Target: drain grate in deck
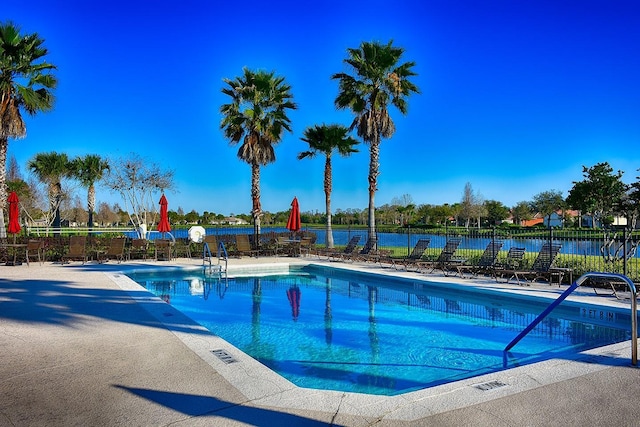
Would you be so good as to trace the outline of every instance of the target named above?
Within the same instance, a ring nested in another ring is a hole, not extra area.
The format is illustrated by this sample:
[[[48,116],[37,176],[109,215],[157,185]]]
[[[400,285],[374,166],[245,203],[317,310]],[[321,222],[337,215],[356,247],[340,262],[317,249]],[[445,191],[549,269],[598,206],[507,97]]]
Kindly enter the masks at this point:
[[[489,382],[474,385],[474,387],[479,389],[483,391],[488,391],[506,386],[508,385],[500,381],[491,381]]]
[[[237,360],[232,356],[224,350],[220,349],[216,350],[212,350],[212,353],[222,361],[227,364],[229,364],[237,362]]]

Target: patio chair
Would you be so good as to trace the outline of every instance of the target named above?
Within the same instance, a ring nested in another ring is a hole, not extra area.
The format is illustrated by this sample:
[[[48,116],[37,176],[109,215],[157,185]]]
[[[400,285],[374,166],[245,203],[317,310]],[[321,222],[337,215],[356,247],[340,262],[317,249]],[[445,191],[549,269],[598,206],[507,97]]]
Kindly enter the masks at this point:
[[[258,256],[259,250],[251,248],[251,244],[249,239],[249,235],[245,234],[238,234],[234,237],[236,237],[236,249],[235,253],[240,257],[244,255],[253,256]]]
[[[494,241],[492,240],[487,246],[476,264],[472,265],[466,264],[457,265],[456,267],[461,278],[464,278],[464,272],[470,272],[472,277],[476,277],[481,273],[486,274],[495,275],[494,268],[499,254],[504,242],[500,240]]]
[[[191,242],[189,239],[181,238],[176,238],[175,241],[173,251],[175,257],[181,257],[189,259],[191,258]]]
[[[28,266],[31,257],[36,257],[40,265],[42,265],[44,258],[44,251],[45,245],[44,240],[40,239],[31,239],[27,242],[25,258]]]
[[[301,241],[299,240],[292,239],[288,236],[281,235],[276,237],[274,251],[275,256],[280,256],[284,255],[291,256],[297,256],[300,252],[300,247]]]
[[[450,269],[457,264],[464,262],[464,259],[455,257],[455,253],[462,241],[462,238],[458,237],[454,237],[447,240],[443,249],[436,259],[432,261],[419,261],[416,263],[418,270],[422,267],[431,268],[427,273],[432,273],[437,269],[442,270],[444,275],[447,276]]]
[[[407,256],[400,259],[397,259],[389,256],[384,259],[391,264],[397,270],[399,265],[403,265],[406,271],[408,271],[410,265],[416,266],[418,262],[422,260],[423,255],[430,244],[431,238],[420,238],[416,243],[412,250]]]
[[[508,283],[511,279],[515,278],[518,285],[522,285],[521,280],[532,282],[541,279],[548,281],[552,285],[556,279],[558,284],[560,284],[565,273],[569,269],[558,269],[553,266],[560,251],[562,245],[559,243],[545,243],[540,250],[530,270],[521,269],[505,270],[500,271],[502,276],[509,275]]]
[[[83,264],[87,262],[86,245],[86,236],[70,236],[68,252],[62,256],[62,263],[68,262],[72,260],[81,260]]]
[[[304,253],[306,255],[304,256],[309,256],[314,249],[316,240],[317,240],[317,236],[316,234],[313,234],[302,237],[300,244],[300,254]]]
[[[157,239],[153,242],[154,244],[154,257],[156,261],[171,261],[173,258],[173,248],[172,241],[167,239]]]
[[[127,254],[127,258],[130,259],[140,258],[146,260],[148,255],[148,241],[145,239],[137,238],[132,240]]]
[[[504,272],[507,272],[515,270],[521,270],[523,267],[524,257],[526,249],[522,247],[511,247],[508,252],[506,258],[501,262],[497,262],[494,266],[494,277],[498,282],[498,275],[504,276]]]
[[[102,252],[97,252],[97,260],[100,264],[108,261],[111,259],[116,259],[120,263],[124,260],[125,254],[125,246],[126,238],[122,237],[112,238],[109,243],[109,246],[106,251]]]

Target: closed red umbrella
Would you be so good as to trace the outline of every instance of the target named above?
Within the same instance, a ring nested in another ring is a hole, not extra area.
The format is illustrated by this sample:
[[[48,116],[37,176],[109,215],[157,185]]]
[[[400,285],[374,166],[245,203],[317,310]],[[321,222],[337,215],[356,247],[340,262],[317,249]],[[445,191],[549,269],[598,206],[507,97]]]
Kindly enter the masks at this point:
[[[163,193],[159,201],[160,207],[160,219],[158,225],[158,231],[162,233],[170,232],[171,230],[168,217],[168,201]]]
[[[287,297],[291,306],[292,310],[292,316],[294,321],[298,320],[300,305],[301,291],[297,285],[292,287],[286,291]]]
[[[297,198],[295,196],[291,204],[291,209],[289,217],[287,223],[286,228],[293,232],[298,232],[301,228],[301,223],[299,206]]]
[[[7,232],[14,234],[14,241],[15,239],[15,234],[20,233],[21,227],[19,221],[19,200],[17,195],[15,192],[11,192],[7,200],[9,204],[9,222]]]

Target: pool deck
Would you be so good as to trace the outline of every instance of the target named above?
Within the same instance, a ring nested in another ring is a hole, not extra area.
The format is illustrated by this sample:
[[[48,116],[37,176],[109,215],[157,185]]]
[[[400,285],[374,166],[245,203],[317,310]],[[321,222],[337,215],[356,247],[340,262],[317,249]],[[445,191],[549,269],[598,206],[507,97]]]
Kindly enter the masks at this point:
[[[180,259],[169,262],[85,263],[0,266],[0,426],[166,426],[326,426],[509,426],[638,425],[640,406],[634,399],[640,395],[640,370],[630,364],[630,342],[622,343],[579,355],[576,360],[556,359],[401,395],[388,397],[298,388],[190,320],[122,275],[122,271],[152,267],[202,266],[199,260]],[[486,280],[474,280],[394,271],[369,264],[331,262],[332,266],[477,286],[539,296],[557,296],[562,289],[544,284],[523,287]],[[230,259],[230,271],[258,264],[275,268],[293,262],[320,262],[315,258],[254,258]],[[595,295],[591,288],[579,289],[572,300],[629,309],[629,302]],[[236,363],[226,363],[212,352],[223,349]]]

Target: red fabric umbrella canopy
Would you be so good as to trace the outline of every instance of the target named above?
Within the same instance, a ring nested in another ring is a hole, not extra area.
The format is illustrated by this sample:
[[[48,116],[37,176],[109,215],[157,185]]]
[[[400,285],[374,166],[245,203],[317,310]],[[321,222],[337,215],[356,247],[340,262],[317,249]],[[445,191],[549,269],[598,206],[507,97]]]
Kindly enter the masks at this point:
[[[9,204],[9,222],[7,231],[12,234],[16,234],[20,232],[21,228],[19,221],[19,200],[17,195],[15,192],[11,192],[7,200]]]
[[[301,292],[298,286],[294,286],[289,289],[286,292],[289,301],[292,309],[292,314],[293,320],[297,321],[299,314],[300,304]]]
[[[168,201],[163,193],[159,201],[160,207],[160,219],[158,225],[158,231],[163,233],[172,231],[169,223],[168,214]]]
[[[301,229],[301,223],[299,206],[297,198],[295,196],[291,204],[292,207],[290,213],[286,227],[289,231],[296,232]]]

